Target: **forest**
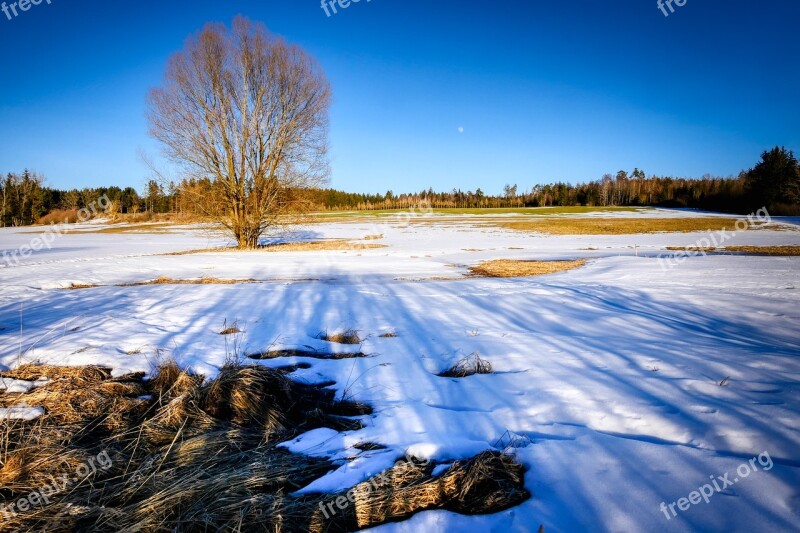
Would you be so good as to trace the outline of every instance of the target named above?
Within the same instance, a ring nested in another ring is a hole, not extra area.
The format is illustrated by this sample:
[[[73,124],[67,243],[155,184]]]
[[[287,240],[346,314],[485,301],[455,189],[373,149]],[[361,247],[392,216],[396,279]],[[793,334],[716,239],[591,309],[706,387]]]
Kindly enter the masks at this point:
[[[571,206],[651,206],[696,208],[723,212],[740,213],[766,206],[773,215],[800,215],[800,166],[793,152],[783,147],[776,147],[763,153],[755,166],[734,177],[720,177],[682,178],[648,175],[637,167],[630,173],[622,169],[615,174],[606,174],[597,180],[574,184],[563,182],[533,185],[529,188],[520,188],[518,184],[507,184],[499,194],[486,194],[479,188],[474,191],[455,189],[446,192],[430,189],[417,192],[370,194],[348,192],[329,188],[312,189],[302,192],[311,211],[407,209],[426,201],[432,208],[488,208]],[[211,180],[185,180],[179,183],[161,183],[150,179],[141,193],[131,187],[121,188],[117,186],[63,190],[47,187],[44,175],[27,170],[17,173],[7,173],[0,184],[0,227],[20,226],[76,220],[78,211],[104,195],[109,199],[114,214],[175,214],[201,216],[194,198],[214,192]]]

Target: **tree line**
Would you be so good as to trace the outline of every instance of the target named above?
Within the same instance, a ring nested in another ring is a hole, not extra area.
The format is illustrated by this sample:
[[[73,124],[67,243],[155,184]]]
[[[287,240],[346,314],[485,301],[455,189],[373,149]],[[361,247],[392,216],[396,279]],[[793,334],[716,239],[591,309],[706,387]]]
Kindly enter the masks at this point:
[[[430,189],[417,192],[397,194],[391,191],[373,194],[355,193],[328,188],[314,188],[304,192],[304,197],[315,210],[362,210],[409,209],[424,203],[435,208],[488,208],[578,206],[644,206],[689,207],[728,212],[742,212],[767,206],[773,214],[800,215],[800,166],[793,152],[783,147],[776,147],[763,153],[759,162],[751,169],[741,172],[739,176],[726,178],[706,176],[698,179],[650,176],[638,168],[629,173],[625,171],[604,175],[601,179],[573,185],[568,183],[538,184],[521,191],[517,185],[506,185],[502,194],[487,195],[479,187],[475,192],[456,189],[443,193]],[[19,174],[9,173],[0,184],[0,227],[32,225],[54,210],[77,210],[86,207],[98,198],[106,195],[118,213],[175,213],[201,216],[215,214],[198,210],[196,197],[214,197],[214,182],[210,179],[189,179],[163,185],[154,180],[149,181],[141,195],[133,188],[108,187],[62,190],[46,187],[40,174],[26,170]]]

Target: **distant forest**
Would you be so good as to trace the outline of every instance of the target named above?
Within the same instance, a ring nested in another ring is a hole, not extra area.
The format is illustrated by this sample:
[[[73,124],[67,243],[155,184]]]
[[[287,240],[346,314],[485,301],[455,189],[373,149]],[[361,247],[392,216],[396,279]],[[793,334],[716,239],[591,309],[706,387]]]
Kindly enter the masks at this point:
[[[360,194],[328,189],[306,191],[310,205],[317,210],[362,210],[407,209],[426,201],[433,208],[491,208],[569,206],[643,206],[688,207],[725,212],[740,213],[766,206],[773,215],[800,215],[800,167],[793,152],[781,146],[763,153],[759,162],[751,169],[741,172],[739,176],[726,178],[706,176],[696,179],[649,176],[637,168],[631,172],[623,171],[604,175],[601,179],[575,185],[561,182],[522,189],[516,184],[505,186],[502,195],[487,195],[482,190],[438,192],[432,189],[413,193]],[[0,227],[17,226],[74,220],[78,211],[105,195],[111,201],[113,214],[162,214],[203,215],[192,211],[196,204],[189,199],[191,194],[202,194],[212,187],[210,180],[188,181],[164,185],[150,180],[141,194],[132,188],[108,187],[62,190],[47,187],[43,176],[26,170],[19,174],[8,173],[0,184]]]

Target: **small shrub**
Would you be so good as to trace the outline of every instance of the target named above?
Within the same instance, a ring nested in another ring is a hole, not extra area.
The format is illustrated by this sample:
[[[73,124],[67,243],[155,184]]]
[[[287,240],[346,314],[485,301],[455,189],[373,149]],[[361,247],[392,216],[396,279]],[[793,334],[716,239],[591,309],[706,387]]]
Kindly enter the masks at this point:
[[[492,372],[492,366],[490,362],[480,358],[479,354],[476,352],[459,361],[449,369],[439,374],[440,377],[446,377],[461,378],[477,374],[488,374]]]
[[[37,223],[41,225],[59,224],[68,223],[76,223],[78,220],[78,209],[72,209],[70,210],[54,210],[38,219]]]
[[[341,344],[346,344],[351,345],[360,344],[362,341],[357,331],[353,329],[349,329],[342,332],[331,334],[325,332],[320,334],[319,338],[326,341]]]

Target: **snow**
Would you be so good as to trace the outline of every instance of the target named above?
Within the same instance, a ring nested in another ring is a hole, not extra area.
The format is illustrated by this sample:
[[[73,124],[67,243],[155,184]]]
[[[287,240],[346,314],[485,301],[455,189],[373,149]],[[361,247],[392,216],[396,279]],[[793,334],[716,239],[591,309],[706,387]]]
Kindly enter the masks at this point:
[[[39,407],[29,407],[23,404],[6,408],[0,408],[0,421],[12,419],[24,420],[28,421],[36,419],[44,414],[44,410]]]
[[[792,531],[800,528],[800,257],[697,256],[665,271],[658,259],[667,246],[691,246],[706,233],[593,236],[551,236],[507,230],[493,225],[494,216],[362,219],[302,227],[291,239],[356,239],[383,233],[387,248],[316,252],[216,252],[177,256],[160,254],[223,246],[227,239],[199,227],[180,227],[157,233],[91,233],[102,225],[58,236],[52,245],[9,267],[0,260],[0,365],[34,361],[71,365],[100,364],[113,368],[115,374],[151,370],[154,361],[168,357],[212,377],[233,350],[245,355],[283,347],[346,353],[362,351],[371,357],[335,360],[294,357],[259,362],[269,366],[309,363],[292,376],[315,384],[333,380],[339,396],[372,404],[376,413],[363,418],[365,429],[343,433],[319,428],[285,444],[290,450],[333,458],[341,467],[300,492],[341,490],[380,472],[405,455],[447,463],[514,441],[531,441],[514,451],[527,468],[526,485],[534,497],[518,507],[491,516],[465,517],[445,512],[424,512],[405,522],[381,526],[379,531],[534,531],[543,523],[547,531],[750,530]],[[590,258],[585,268],[554,275],[524,279],[464,278],[469,266],[488,259],[569,259]],[[757,472],[712,498],[668,520],[658,506],[673,502],[766,451],[775,468]],[[726,245],[799,245],[799,229],[741,231]],[[453,380],[435,375],[475,352],[492,363],[495,373]],[[161,277],[183,278],[257,279],[255,284],[116,286]],[[0,229],[0,250],[11,252],[33,238],[28,229]],[[318,339],[319,333],[352,329],[366,339],[360,346],[337,345]],[[698,211],[642,210],[613,216],[710,216]],[[358,451],[354,446],[365,441],[383,444],[386,450]],[[236,321],[243,333],[224,337],[218,331]],[[63,290],[73,283],[104,285],[93,289]],[[397,332],[397,338],[380,338],[386,331]]]

